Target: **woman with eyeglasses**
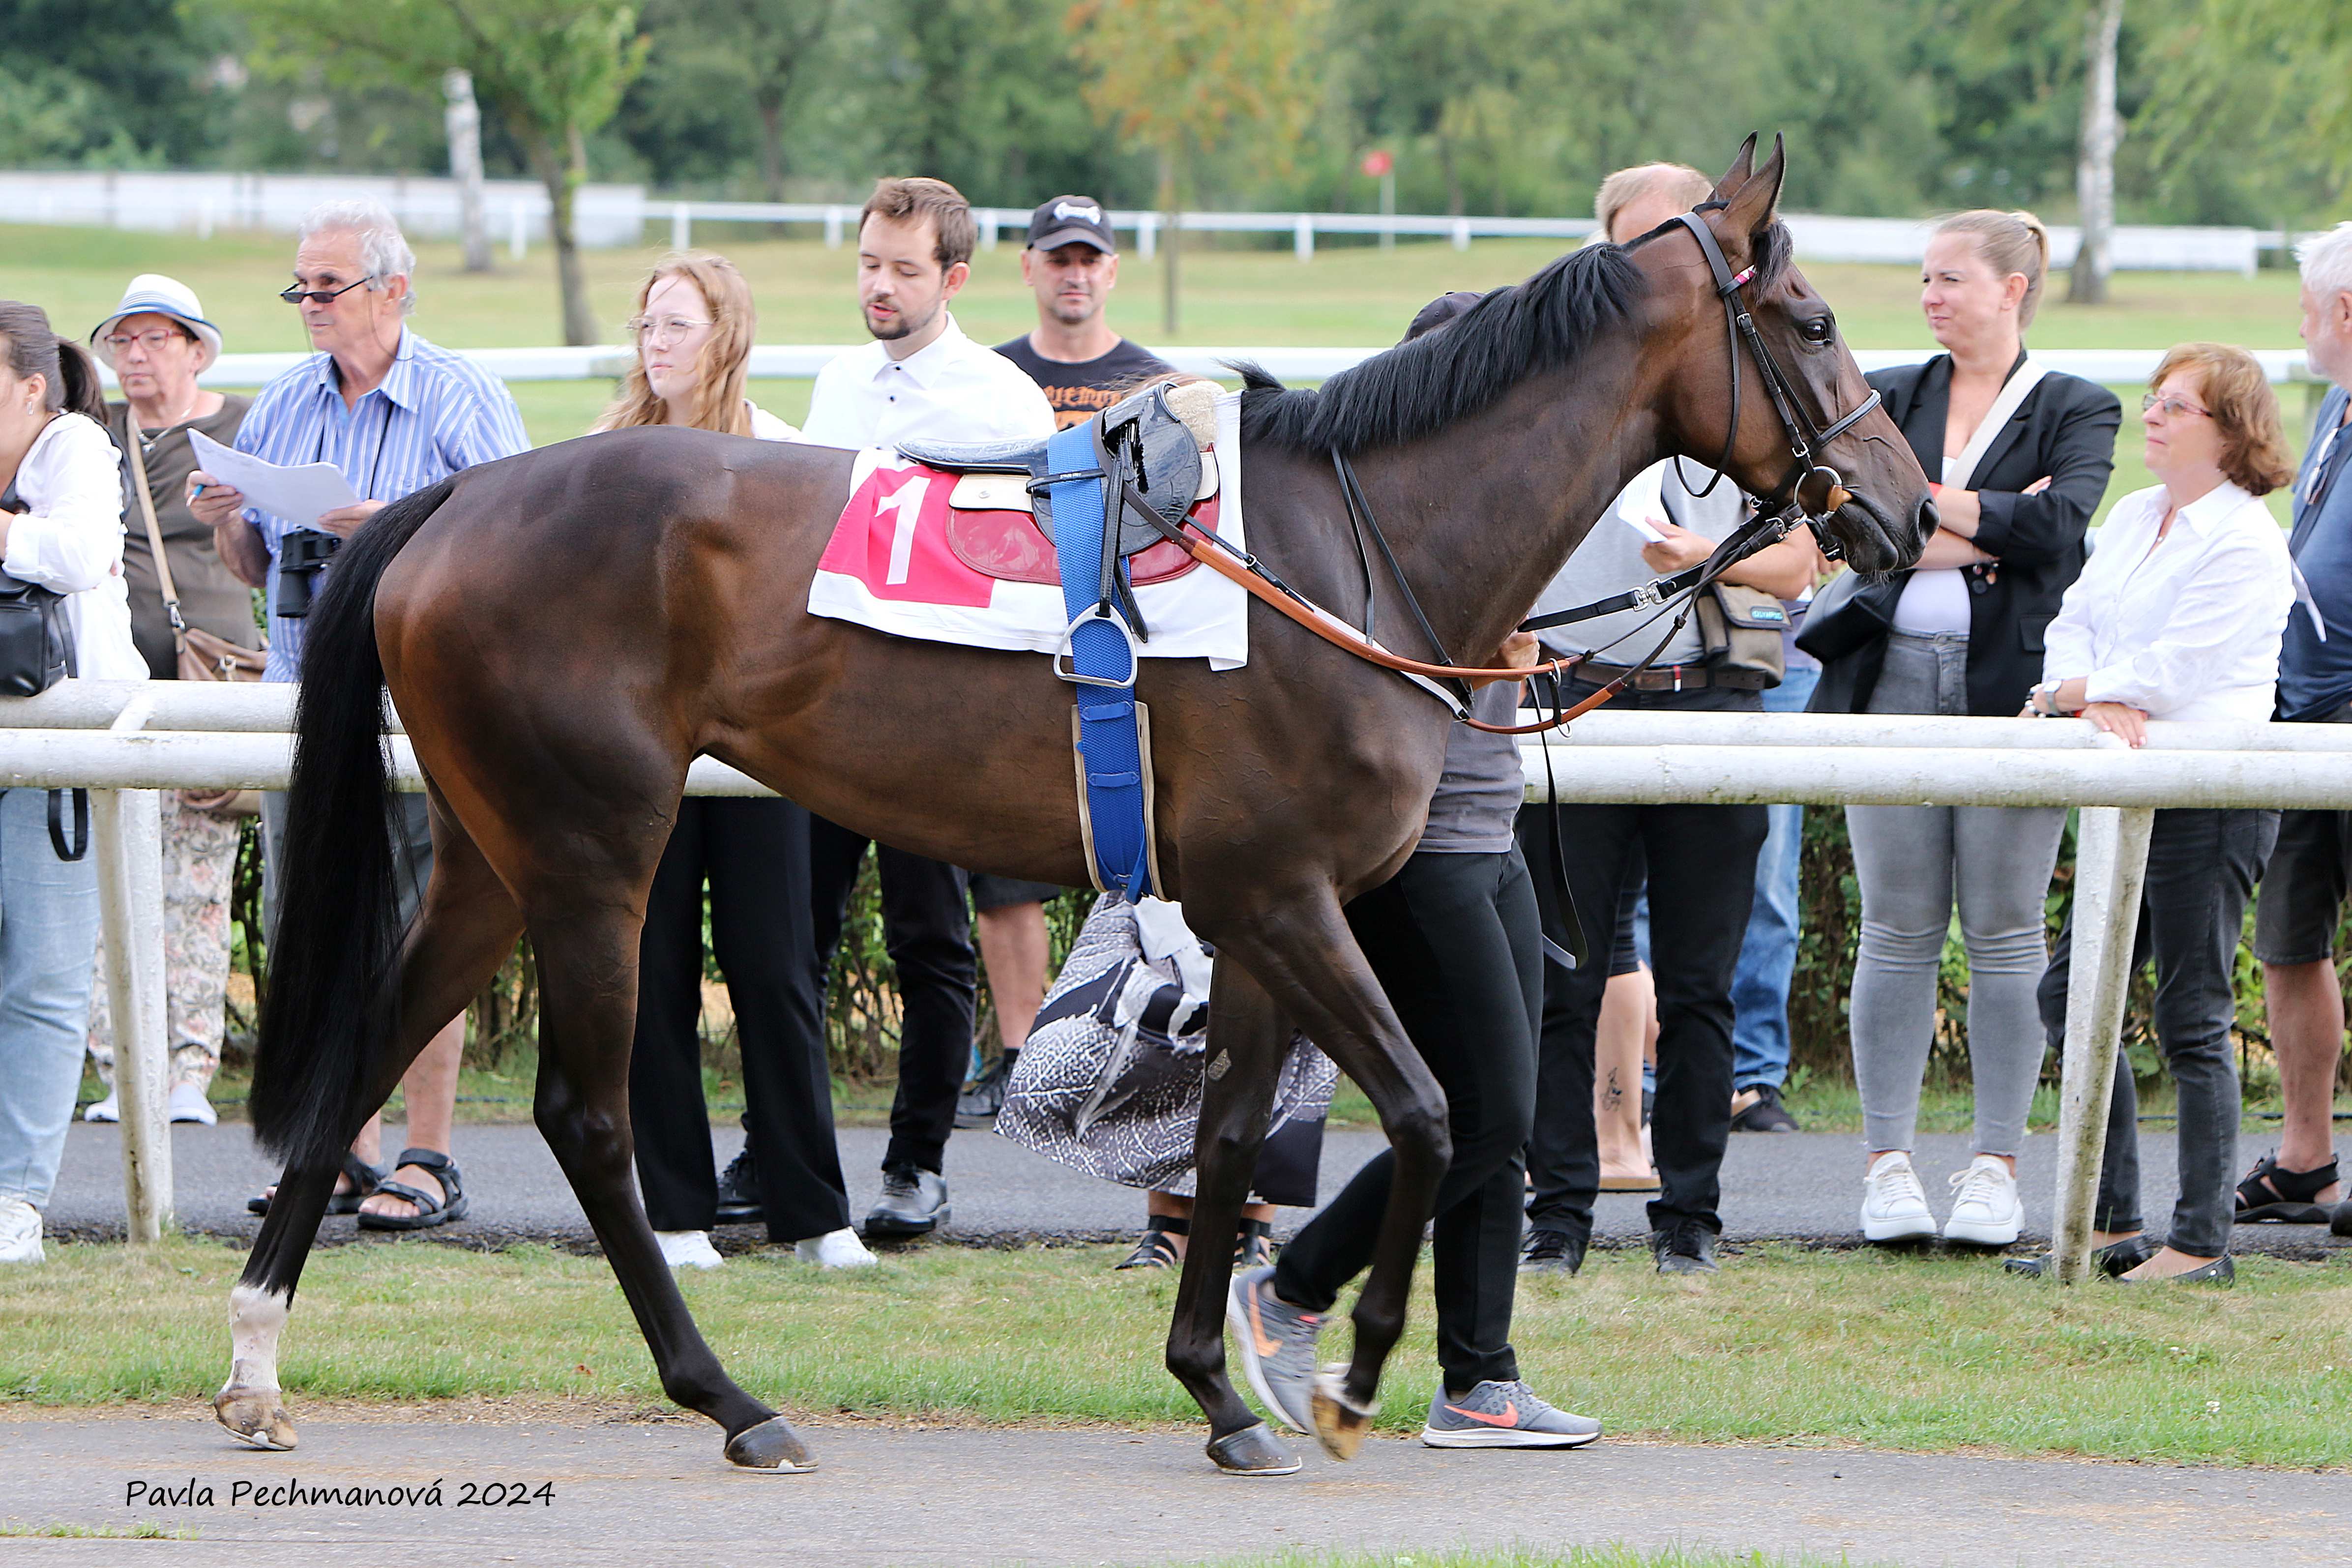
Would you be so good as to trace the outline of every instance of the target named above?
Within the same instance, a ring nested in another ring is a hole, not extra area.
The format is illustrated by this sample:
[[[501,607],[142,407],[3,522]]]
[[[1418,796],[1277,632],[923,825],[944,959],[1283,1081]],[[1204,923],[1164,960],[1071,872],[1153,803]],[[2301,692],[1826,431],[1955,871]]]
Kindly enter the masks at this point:
[[[135,276],[116,308],[89,335],[99,359],[116,372],[124,401],[108,405],[109,431],[124,459],[124,565],[134,640],[152,679],[180,679],[184,668],[229,679],[223,664],[242,665],[245,679],[258,679],[264,658],[250,590],[221,557],[213,529],[188,510],[189,478],[197,466],[191,431],[231,447],[251,399],[203,388],[197,378],[220,354],[223,341],[193,290],[167,275]],[[163,811],[166,984],[170,1048],[169,1115],[172,1121],[212,1124],[216,1119],[206,1097],[224,1038],[226,990],[231,965],[229,900],[244,818],[258,807],[241,792],[165,792]],[[92,1122],[120,1119],[111,1080],[115,1057],[107,994],[94,985],[89,1031],[90,1052],[110,1091],[85,1113]]]
[[[2085,531],[2110,478],[2120,405],[2105,387],[2039,365],[2023,344],[2046,280],[2048,237],[2031,214],[1979,210],[1945,219],[1930,239],[1922,266],[1921,308],[1942,354],[1868,377],[1934,484],[1939,523],[1916,567],[1844,596],[1835,582],[1818,597],[1799,644],[1824,663],[1811,711],[2014,716],[2040,670],[2044,631],[2085,560]],[[1845,813],[1864,907],[1850,1012],[1851,1046],[1864,1111],[1866,1167],[1859,1227],[1865,1241],[2006,1247],[2019,1239],[2023,1214],[2014,1171],[2042,1059],[2033,987],[2047,963],[2044,903],[2065,819],[2063,807],[1848,806]],[[1921,1089],[1934,1039],[1940,959],[1956,907],[1969,968],[1966,1033],[1974,1100],[1973,1159],[1951,1178],[1951,1208],[1940,1224],[1911,1161]]]
[[[637,1020],[631,1065],[631,1113],[640,1184],[649,1220],[671,1265],[712,1268],[722,1264],[709,1234],[719,1218],[765,1220],[772,1241],[794,1244],[800,1258],[830,1269],[875,1262],[853,1229],[835,1134],[822,1001],[816,987],[807,812],[791,801],[686,796],[649,894],[641,942]],[[799,438],[793,426],[757,407],[743,390],[757,318],[749,285],[732,263],[700,250],[666,257],[643,282],[631,328],[637,358],[596,430],[666,425],[783,442]],[[742,1064],[747,1145],[722,1182],[716,1173],[703,1086],[700,1037],[706,882],[712,952],[727,984]]]
[[[2149,720],[2266,721],[2272,715],[2283,634],[2294,605],[2294,571],[2284,531],[2260,498],[2293,481],[2278,404],[2260,363],[2242,348],[2188,342],[2165,355],[2143,400],[2147,467],[2159,483],[2118,500],[2100,531],[2097,550],[2048,629],[2043,680],[2031,691],[2028,714],[2075,714],[2138,748]],[[2229,1284],[2241,1089],[2231,1048],[2235,960],[2246,906],[2277,836],[2276,811],[2170,807],[2155,813],[2132,960],[2134,969],[2155,959],[2155,1032],[2178,1089],[2179,1196],[2162,1245],[2144,1233],[2140,1218],[2136,1086],[2128,1061],[2117,1064],[2093,1238],[2099,1267],[2124,1280]],[[2072,918],[2039,992],[2042,1021],[2053,1049],[2063,1040]]]
[[[79,834],[64,791],[14,787],[0,793],[0,1265],[44,1261],[42,1209],[49,1203],[79,1088],[100,918],[96,859],[89,856],[87,816]],[[118,454],[108,437],[97,367],[79,345],[58,339],[39,307],[0,300],[0,565],[9,577],[63,595],[57,608],[76,676],[100,680],[143,680],[148,671],[133,643],[122,572],[121,486]]]

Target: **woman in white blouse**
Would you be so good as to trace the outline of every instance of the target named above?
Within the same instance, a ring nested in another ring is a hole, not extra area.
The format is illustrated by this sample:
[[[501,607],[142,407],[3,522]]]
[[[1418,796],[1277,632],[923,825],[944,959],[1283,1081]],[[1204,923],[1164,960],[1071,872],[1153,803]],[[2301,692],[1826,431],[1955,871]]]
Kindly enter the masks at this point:
[[[10,576],[66,595],[62,609],[79,676],[90,679],[145,679],[148,667],[134,646],[122,568],[121,486],[117,451],[106,432],[98,371],[80,346],[59,340],[38,307],[0,300],[0,489],[15,498],[0,510],[0,564]],[[50,791],[12,788],[0,795],[0,1263],[43,1261],[41,1211],[50,1197],[78,1089],[99,922],[95,864],[85,856],[66,859],[51,833]]]
[[[2137,748],[2150,721],[2267,720],[2271,714],[2283,632],[2294,603],[2293,569],[2284,533],[2259,497],[2292,481],[2276,400],[2258,363],[2242,348],[2194,342],[2173,349],[2160,364],[2143,400],[2147,466],[2160,484],[2116,502],[2092,558],[2047,631],[2043,681],[2030,695],[2028,714],[2078,714]],[[2133,963],[2156,962],[2155,1026],[2179,1091],[2179,1194],[2163,1246],[2141,1233],[2135,1088],[2127,1063],[2116,1075],[2095,1225],[2101,1267],[2127,1281],[2230,1282],[2234,1271],[2228,1253],[2241,1102],[2229,1032],[2235,1014],[2232,977],[2243,912],[2278,831],[2276,812],[2193,808],[2156,812]],[[2063,1037],[2071,928],[2041,985],[2042,1018],[2053,1048]]]
[[[788,801],[688,797],[682,801],[648,898],[640,950],[639,1005],[631,1064],[631,1101],[640,1191],[665,1258],[674,1266],[720,1267],[710,1232],[715,1224],[765,1221],[770,1237],[821,1268],[856,1268],[876,1262],[852,1228],[835,1140],[811,879],[811,838],[806,811]],[[665,257],[644,279],[631,329],[638,357],[597,429],[670,426],[777,441],[798,440],[798,431],[744,395],[757,314],[747,281],[725,258],[700,250]],[[747,1145],[722,1178],[715,1171],[703,1087],[701,1046],[706,883],[710,945],[727,984],[742,1067]]]

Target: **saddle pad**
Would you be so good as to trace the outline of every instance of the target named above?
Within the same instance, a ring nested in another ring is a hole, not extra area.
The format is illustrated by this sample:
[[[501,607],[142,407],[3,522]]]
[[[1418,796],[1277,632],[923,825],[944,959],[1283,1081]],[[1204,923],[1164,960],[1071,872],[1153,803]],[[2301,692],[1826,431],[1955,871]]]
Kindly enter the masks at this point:
[[[1004,517],[1034,535],[1045,569],[1036,580],[996,577],[964,560],[950,533],[956,477],[916,465],[890,448],[870,448],[856,455],[848,497],[811,584],[808,611],[897,636],[983,648],[1052,654],[1061,649],[1068,624],[1051,549],[1025,513],[965,515]],[[1247,594],[1220,574],[1188,570],[1156,581],[1145,575],[1135,593],[1150,637],[1139,650],[1146,658],[1206,658],[1213,668],[1230,669],[1247,663]],[[1238,394],[1222,394],[1215,403],[1218,493],[1202,506],[1213,509],[1216,531],[1245,549]],[[1155,554],[1164,544],[1134,558],[1156,567]]]

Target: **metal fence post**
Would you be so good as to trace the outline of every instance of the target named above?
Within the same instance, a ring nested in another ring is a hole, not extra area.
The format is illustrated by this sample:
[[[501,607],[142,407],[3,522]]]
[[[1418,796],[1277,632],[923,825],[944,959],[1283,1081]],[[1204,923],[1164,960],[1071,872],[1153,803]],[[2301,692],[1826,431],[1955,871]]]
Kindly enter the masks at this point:
[[[100,918],[116,1054],[115,1079],[120,1106],[128,1239],[136,1245],[159,1241],[172,1226],[173,1180],[168,1122],[160,796],[154,790],[91,790],[92,848],[98,858]]]
[[[509,244],[510,258],[519,261],[525,257],[527,248],[527,216],[521,203],[518,201],[509,205]]]
[[[1156,248],[1158,216],[1156,213],[1145,212],[1138,217],[1138,247],[1140,259],[1147,263],[1153,260]]]
[[[2058,1173],[2053,1211],[2053,1256],[2059,1282],[2074,1284],[2088,1275],[2092,1222],[2102,1166],[2106,1127],[2153,816],[2153,808],[2084,807],[2079,815],[2071,931],[2070,983],[2065,1018]]]
[[[1471,236],[1469,221],[1465,217],[1458,217],[1454,220],[1451,234],[1453,248],[1459,252],[1466,252],[1470,247]]]
[[[691,235],[691,216],[689,205],[684,201],[673,205],[671,218],[671,248],[683,252],[690,247]]]
[[[824,222],[824,243],[828,249],[838,248],[844,241],[844,211],[839,205],[828,205],[825,209]]]
[[[1296,216],[1294,229],[1294,247],[1297,259],[1302,263],[1312,261],[1315,247],[1314,230],[1310,215],[1301,213]]]

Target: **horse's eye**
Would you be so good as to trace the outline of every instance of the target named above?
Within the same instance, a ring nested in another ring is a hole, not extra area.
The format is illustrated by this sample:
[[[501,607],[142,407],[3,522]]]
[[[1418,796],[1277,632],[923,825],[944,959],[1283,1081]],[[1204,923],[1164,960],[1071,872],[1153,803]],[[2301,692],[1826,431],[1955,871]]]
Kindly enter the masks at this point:
[[[1825,343],[1831,341],[1834,331],[1833,322],[1831,318],[1825,316],[1807,321],[1802,328],[1802,335],[1807,342],[1816,343]]]

